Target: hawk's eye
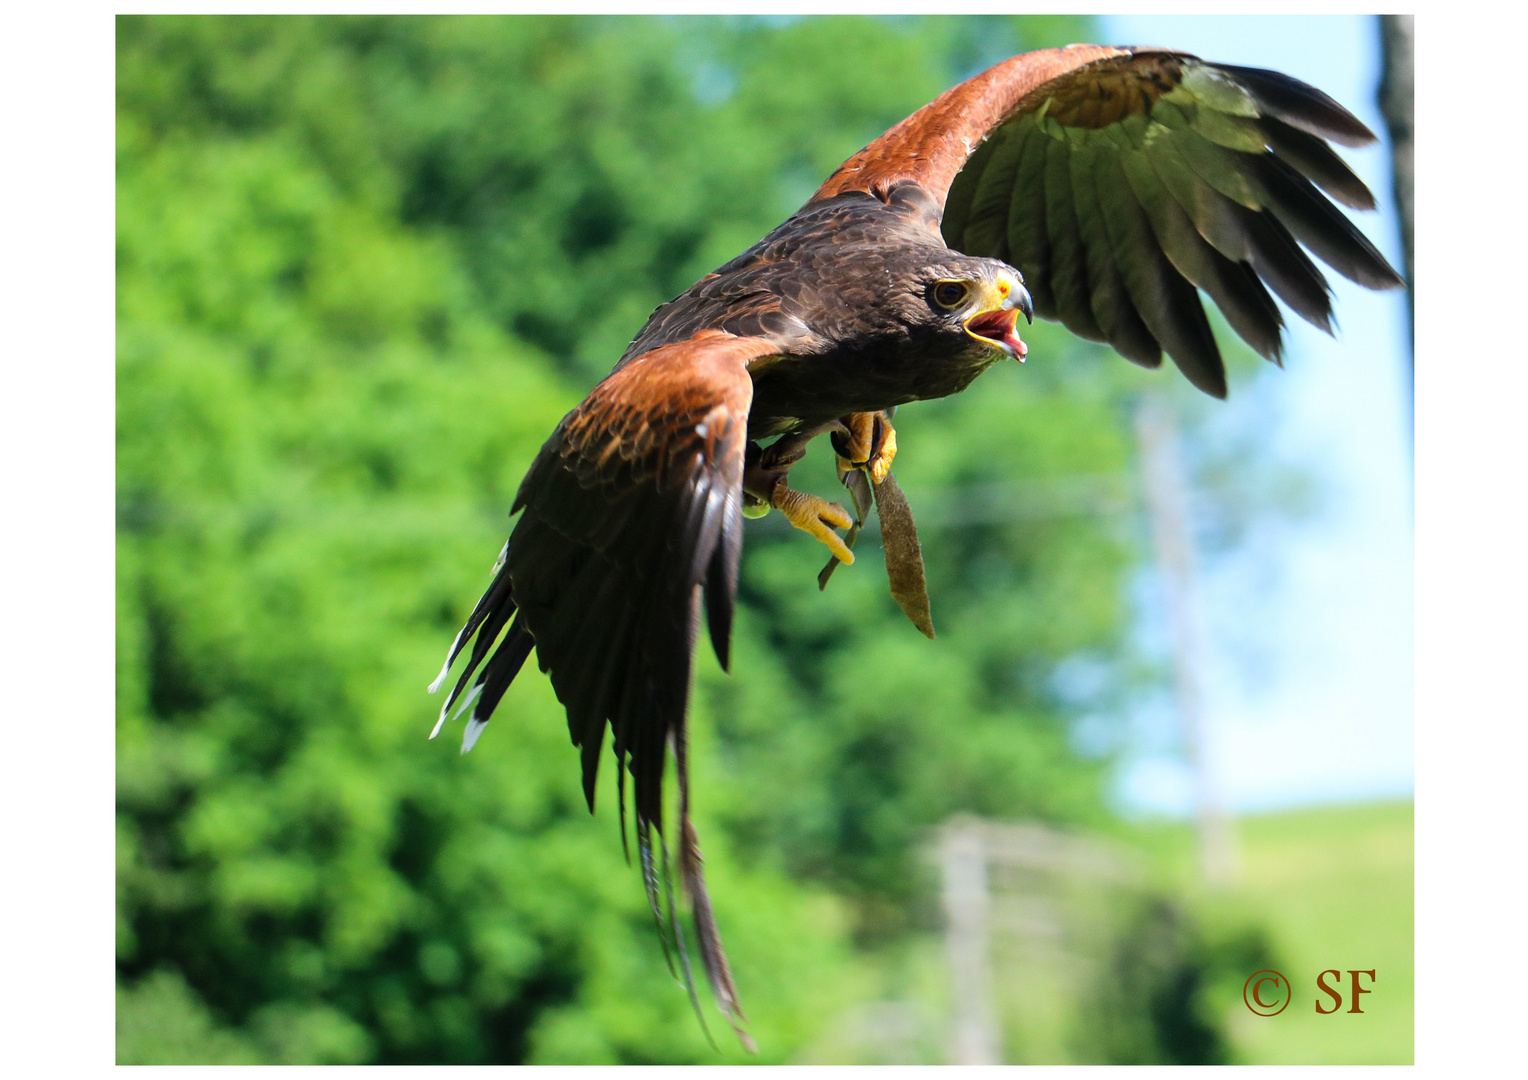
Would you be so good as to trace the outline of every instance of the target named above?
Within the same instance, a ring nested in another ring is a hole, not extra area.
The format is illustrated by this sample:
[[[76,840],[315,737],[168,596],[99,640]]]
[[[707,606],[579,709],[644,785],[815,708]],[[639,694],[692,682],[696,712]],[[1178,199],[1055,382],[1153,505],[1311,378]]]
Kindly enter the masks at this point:
[[[963,283],[954,281],[936,282],[932,290],[932,296],[935,303],[946,310],[954,309],[964,302],[969,293],[968,286]]]

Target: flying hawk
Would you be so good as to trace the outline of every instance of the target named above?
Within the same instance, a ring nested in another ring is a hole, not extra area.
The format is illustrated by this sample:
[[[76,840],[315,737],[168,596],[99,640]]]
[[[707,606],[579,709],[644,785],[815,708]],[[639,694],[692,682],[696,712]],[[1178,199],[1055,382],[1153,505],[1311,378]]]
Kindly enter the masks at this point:
[[[628,770],[643,879],[660,934],[672,937],[695,999],[674,902],[662,903],[672,836],[704,966],[720,1009],[749,1044],[706,886],[689,810],[686,716],[696,638],[703,620],[721,667],[726,668],[745,518],[774,509],[831,550],[827,573],[854,558],[849,546],[873,499],[881,512],[894,594],[917,626],[932,637],[915,533],[889,470],[897,446],[889,417],[898,405],[958,393],[995,362],[1026,357],[1017,318],[1050,318],[1148,368],[1166,354],[1198,389],[1225,397],[1225,369],[1198,294],[1212,298],[1236,333],[1268,360],[1279,359],[1283,321],[1273,296],[1319,328],[1330,330],[1330,291],[1311,254],[1364,287],[1393,289],[1402,279],[1328,198],[1354,209],[1373,209],[1373,196],[1328,145],[1363,146],[1375,135],[1321,91],[1276,72],[1207,62],[1170,50],[1079,45],[1015,56],[951,89],[848,159],[794,216],[651,316],[609,374],[553,430],[520,486],[512,511],[520,514],[485,592],[451,647],[435,691],[468,643],[471,654],[440,715],[467,713],[463,752],[472,747],[533,648],[566,711],[590,810],[607,725],[613,735],[624,845]],[[829,434],[856,511],[788,486],[789,469],[818,435]],[[665,833],[661,790],[667,753],[677,766],[677,833]]]

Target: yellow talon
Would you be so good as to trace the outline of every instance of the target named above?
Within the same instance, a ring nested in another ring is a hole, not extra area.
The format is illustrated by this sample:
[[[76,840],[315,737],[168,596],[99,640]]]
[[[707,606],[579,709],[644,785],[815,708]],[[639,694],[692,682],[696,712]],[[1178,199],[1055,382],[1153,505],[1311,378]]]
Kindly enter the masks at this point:
[[[869,464],[869,471],[874,482],[878,485],[883,483],[890,469],[897,450],[895,430],[887,423],[885,431],[885,436],[879,452]]]
[[[854,522],[843,507],[816,496],[791,490],[782,483],[775,491],[771,502],[794,527],[806,532],[828,547],[836,559],[847,565],[854,562],[854,555],[833,529],[837,528],[848,529]]]
[[[861,467],[865,465],[873,450],[875,414],[867,412],[850,414],[842,419],[848,436],[842,446],[852,467]]]
[[[845,430],[842,438],[835,437],[835,447],[838,451],[840,475],[852,469],[864,469],[877,485],[883,483],[890,470],[897,448],[895,431],[883,413],[864,412],[847,415],[841,420]]]

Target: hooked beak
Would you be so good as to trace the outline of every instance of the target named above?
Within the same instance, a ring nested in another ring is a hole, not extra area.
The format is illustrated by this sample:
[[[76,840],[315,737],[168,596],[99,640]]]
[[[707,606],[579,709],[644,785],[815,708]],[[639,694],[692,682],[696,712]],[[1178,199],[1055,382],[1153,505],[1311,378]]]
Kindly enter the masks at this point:
[[[965,323],[965,329],[971,335],[998,346],[1022,363],[1027,355],[1027,347],[1016,332],[1017,317],[1021,312],[1032,325],[1033,309],[1031,298],[1022,285],[1014,283],[1007,289],[1000,305],[975,315]]]

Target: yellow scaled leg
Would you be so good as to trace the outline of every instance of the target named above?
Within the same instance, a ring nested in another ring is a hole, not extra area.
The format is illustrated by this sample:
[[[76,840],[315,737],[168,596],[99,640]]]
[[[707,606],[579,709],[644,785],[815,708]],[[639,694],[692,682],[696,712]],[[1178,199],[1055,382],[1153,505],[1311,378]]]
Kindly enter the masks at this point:
[[[856,469],[864,469],[876,484],[884,482],[897,451],[896,434],[885,413],[879,412],[852,413],[841,419],[848,437],[835,436],[834,443],[839,455],[839,471],[843,473]]]
[[[843,507],[814,495],[788,489],[782,478],[773,491],[770,501],[793,526],[809,534],[828,547],[836,559],[846,564],[852,564],[855,558],[849,548],[833,530],[837,528],[849,529],[854,521]]]

